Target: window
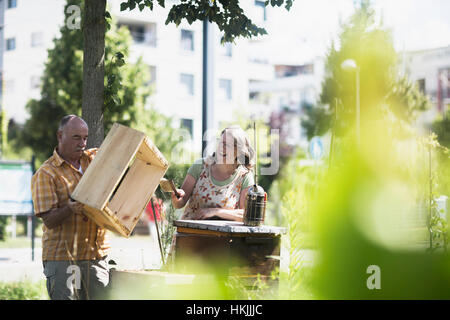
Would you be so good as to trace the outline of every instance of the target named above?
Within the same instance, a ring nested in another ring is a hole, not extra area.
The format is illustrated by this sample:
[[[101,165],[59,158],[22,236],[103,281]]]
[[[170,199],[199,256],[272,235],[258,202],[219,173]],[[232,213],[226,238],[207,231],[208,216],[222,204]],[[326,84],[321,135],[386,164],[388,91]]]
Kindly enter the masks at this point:
[[[119,28],[123,26],[127,28],[128,28],[129,31],[135,43],[144,43],[145,41],[145,29],[144,25],[132,24],[123,24],[119,23],[118,26]]]
[[[18,7],[17,6],[17,0],[8,0],[7,4],[7,8],[9,9]]]
[[[11,51],[16,49],[16,42],[15,38],[8,38],[10,39],[6,39],[6,51]]]
[[[146,44],[152,47],[156,47],[157,43],[156,23],[141,24],[136,24],[118,23],[118,27],[124,27],[128,28],[133,39],[134,43]]]
[[[219,79],[219,82],[220,96],[222,99],[231,100],[232,98],[232,81],[227,79]]]
[[[157,36],[156,23],[151,23],[147,25],[147,29],[145,35],[145,43],[152,47],[156,47],[157,45]]]
[[[31,46],[34,47],[39,47],[43,45],[43,33],[41,32],[31,33]]]
[[[190,51],[194,51],[194,36],[193,31],[181,29],[181,46],[183,50]]]
[[[11,79],[7,80],[6,79],[4,86],[5,84],[4,88],[6,93],[13,93],[15,90],[15,81]]]
[[[149,66],[150,80],[148,83],[148,84],[152,84],[156,83],[156,67],[154,66]]]
[[[181,74],[180,77],[180,82],[182,90],[185,95],[194,95],[194,76],[190,74]]]
[[[266,21],[267,19],[266,10],[265,1],[263,1],[255,0],[255,5],[259,12],[259,15],[261,20]]]
[[[192,138],[193,134],[193,119],[181,119],[180,122],[181,122],[179,127],[187,129],[187,130]]]
[[[417,84],[419,88],[420,91],[425,94],[426,92],[426,84],[425,79],[419,79],[418,81],[417,79]]]
[[[220,51],[223,56],[231,57],[232,55],[232,43],[228,42],[225,43],[220,45]]]
[[[444,99],[450,99],[450,68],[446,69],[443,69],[439,70],[439,79],[438,83],[439,89],[438,89],[441,93],[441,97]]]

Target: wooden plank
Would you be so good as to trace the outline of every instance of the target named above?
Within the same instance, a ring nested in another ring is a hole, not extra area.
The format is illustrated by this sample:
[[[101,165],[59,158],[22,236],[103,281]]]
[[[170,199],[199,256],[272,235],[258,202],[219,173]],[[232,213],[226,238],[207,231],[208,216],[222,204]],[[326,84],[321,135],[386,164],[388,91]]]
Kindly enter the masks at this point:
[[[129,230],[123,228],[117,220],[112,214],[107,213],[108,209],[106,207],[103,211],[84,205],[84,209],[86,216],[95,222],[98,226],[109,230],[119,234],[123,236],[128,237],[130,233]]]
[[[244,233],[248,235],[250,234],[254,235],[258,234],[277,235],[284,234],[286,231],[286,229],[282,227],[268,226],[260,226],[256,227],[244,226],[243,222],[230,221],[218,220],[177,220],[173,222],[175,226],[180,227],[203,230],[207,230],[228,233]]]
[[[205,229],[199,229],[184,227],[177,227],[177,232],[182,233],[191,234],[206,235],[210,235],[218,237],[231,237],[229,236],[238,237],[249,237],[249,233],[242,233],[218,231],[211,230]],[[265,238],[269,236],[273,237],[278,236],[274,234],[260,233],[255,233],[250,236],[256,238],[260,238],[264,237]]]
[[[114,213],[107,207],[105,207],[104,210],[105,213],[106,211],[106,215],[111,222],[112,229],[109,229],[116,232],[125,237],[129,237],[131,233],[132,229],[128,229],[122,225]]]
[[[155,165],[151,165],[147,162],[140,159],[136,158],[114,196],[108,205],[108,207],[114,214],[122,225],[131,231],[137,223],[141,215],[145,209],[150,198],[159,184],[160,179],[164,176],[166,169]]]
[[[220,232],[218,231],[204,230],[189,228],[181,227],[177,227],[177,229],[176,229],[178,233],[195,234],[204,235],[210,235],[218,237],[228,237],[232,234],[230,233]]]
[[[71,196],[76,200],[93,208],[101,210],[104,208],[114,190],[142,142],[145,136],[144,134],[138,131],[118,124],[114,124],[98,151],[96,156],[88,168]]]
[[[106,228],[109,221],[107,219],[102,212],[102,211],[99,210],[86,205],[84,205],[83,210],[84,208],[84,213],[87,217],[95,222],[99,227]]]
[[[144,161],[149,162],[153,165],[161,167],[167,169],[169,166],[169,164],[165,157],[148,137],[145,137],[136,155],[136,157]]]

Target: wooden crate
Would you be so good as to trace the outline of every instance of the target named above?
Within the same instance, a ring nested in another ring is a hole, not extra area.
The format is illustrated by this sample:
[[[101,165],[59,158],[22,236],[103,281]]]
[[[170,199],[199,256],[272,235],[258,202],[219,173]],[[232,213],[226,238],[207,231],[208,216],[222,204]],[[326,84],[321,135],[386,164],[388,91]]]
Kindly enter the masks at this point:
[[[101,227],[108,229],[126,237],[130,235],[149,202],[151,197],[168,168],[169,164],[162,154],[149,138],[143,133],[116,123],[112,128],[101,145],[96,156],[80,180],[71,197],[75,200],[84,204],[85,214]]]

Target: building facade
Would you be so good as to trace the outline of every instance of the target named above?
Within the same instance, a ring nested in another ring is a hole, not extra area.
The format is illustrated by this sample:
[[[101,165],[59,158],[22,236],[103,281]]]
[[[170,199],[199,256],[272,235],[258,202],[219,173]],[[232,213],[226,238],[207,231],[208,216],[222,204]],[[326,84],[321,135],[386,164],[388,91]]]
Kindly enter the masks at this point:
[[[141,12],[137,10],[120,12],[120,0],[108,0],[108,10],[116,18],[119,25],[128,27],[133,38],[133,43],[130,49],[130,63],[141,57],[147,65],[152,77],[150,85],[154,86],[154,93],[148,100],[148,107],[152,106],[164,114],[172,117],[190,132],[195,151],[201,150],[202,132],[202,22],[196,22],[190,25],[186,22],[177,27],[173,24],[165,25],[165,21],[173,0],[166,1],[166,9],[155,5],[153,12],[146,8]],[[20,123],[24,122],[28,116],[25,107],[29,99],[40,97],[40,80],[47,57],[47,50],[52,47],[52,39],[59,36],[59,29],[70,21],[64,21],[64,10],[65,0],[2,0],[5,7],[4,94],[4,107],[9,117]],[[214,24],[214,47],[213,91],[214,97],[213,128],[220,129],[225,122],[231,122],[237,110],[249,110],[249,81],[268,81],[274,77],[273,67],[268,62],[252,57],[251,50],[252,42],[261,40],[238,39],[234,44],[220,45],[221,34]],[[249,1],[244,4],[246,14],[260,26],[265,24],[267,13],[262,1]]]
[[[409,76],[411,80],[416,81],[421,91],[429,96],[433,106],[432,109],[425,113],[422,119],[425,125],[429,125],[438,115],[442,115],[450,108],[450,46],[446,47],[409,52],[405,53],[403,60],[405,73]]]

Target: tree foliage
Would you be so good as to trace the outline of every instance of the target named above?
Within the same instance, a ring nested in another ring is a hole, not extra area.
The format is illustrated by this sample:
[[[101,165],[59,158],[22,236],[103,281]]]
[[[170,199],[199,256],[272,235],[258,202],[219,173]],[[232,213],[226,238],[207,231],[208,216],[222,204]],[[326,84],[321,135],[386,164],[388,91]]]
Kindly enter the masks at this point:
[[[438,140],[441,145],[447,147],[445,148],[450,148],[450,110],[447,110],[446,114],[443,116],[439,117],[433,122],[432,127],[433,132],[437,135]]]
[[[206,19],[210,22],[215,23],[223,34],[222,43],[227,42],[231,42],[238,37],[252,37],[267,34],[266,30],[256,25],[247,17],[239,4],[239,0],[181,0],[179,4],[175,4],[170,8],[165,24],[174,23],[178,26],[184,19],[190,24],[198,20],[202,21]],[[146,8],[153,10],[155,0],[128,0],[121,3],[121,11],[130,10],[137,8],[141,11]],[[284,5],[286,10],[290,9],[294,0],[269,0],[265,2],[265,6],[280,7]],[[157,4],[164,8],[165,6],[165,0],[157,0]]]
[[[303,108],[305,115],[301,120],[301,126],[305,129],[306,135],[308,140],[310,140],[315,136],[321,136],[325,134],[329,130],[331,123],[332,115],[328,107],[318,104],[320,105],[315,106],[309,103],[303,104]]]

